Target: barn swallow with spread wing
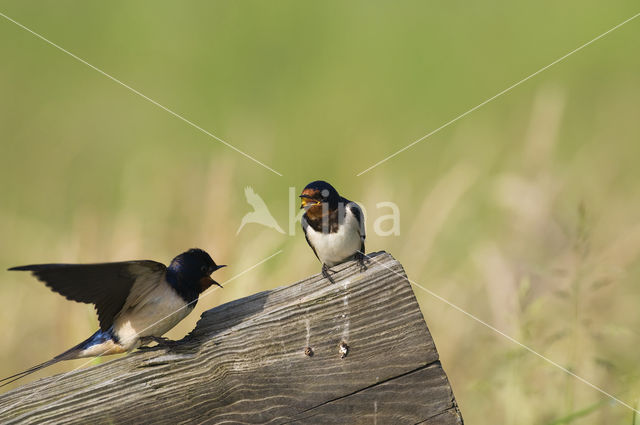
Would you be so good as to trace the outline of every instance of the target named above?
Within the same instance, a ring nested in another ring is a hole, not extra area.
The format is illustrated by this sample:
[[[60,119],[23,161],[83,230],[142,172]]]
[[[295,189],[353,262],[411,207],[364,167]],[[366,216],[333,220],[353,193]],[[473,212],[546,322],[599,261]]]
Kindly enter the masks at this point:
[[[325,181],[315,181],[306,185],[301,194],[301,208],[306,209],[301,221],[306,240],[322,264],[322,275],[333,282],[329,274],[329,268],[354,258],[358,260],[362,269],[366,269],[365,260],[365,233],[364,216],[359,206],[354,202],[340,196],[336,189]]]
[[[216,264],[206,252],[200,249],[192,249],[175,257],[167,268],[163,263],[148,260],[90,264],[43,264],[15,267],[8,270],[28,271],[54,291],[73,301],[94,304],[101,328],[84,341],[50,360],[19,373],[0,380],[5,385],[59,361],[128,352],[152,342],[167,344],[172,342],[161,337],[189,314],[195,306],[201,293],[212,285],[222,286],[210,277],[213,272],[225,266]]]

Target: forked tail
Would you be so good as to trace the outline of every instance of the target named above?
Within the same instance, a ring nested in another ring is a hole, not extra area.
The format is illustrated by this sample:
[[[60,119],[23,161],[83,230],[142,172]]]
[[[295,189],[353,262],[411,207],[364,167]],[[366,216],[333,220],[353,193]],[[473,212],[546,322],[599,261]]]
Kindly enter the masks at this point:
[[[82,357],[86,357],[86,355],[83,356],[83,351],[91,347],[113,338],[112,328],[107,331],[103,331],[99,330],[86,340],[49,360],[32,367],[16,374],[0,379],[0,388],[38,371],[61,361],[74,359]]]

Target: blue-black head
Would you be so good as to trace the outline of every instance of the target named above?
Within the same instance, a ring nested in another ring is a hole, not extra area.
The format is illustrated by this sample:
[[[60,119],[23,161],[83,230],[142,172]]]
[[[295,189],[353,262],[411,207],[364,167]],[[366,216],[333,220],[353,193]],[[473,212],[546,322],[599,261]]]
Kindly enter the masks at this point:
[[[179,294],[190,301],[197,299],[198,295],[213,285],[223,287],[209,276],[214,272],[226,265],[217,265],[205,250],[195,248],[180,254],[171,261],[166,273],[167,280]]]
[[[331,208],[337,206],[341,198],[336,189],[329,183],[321,180],[317,180],[308,184],[303,190],[300,196],[301,200],[301,208],[305,208],[317,205],[319,206],[324,203],[328,203]]]

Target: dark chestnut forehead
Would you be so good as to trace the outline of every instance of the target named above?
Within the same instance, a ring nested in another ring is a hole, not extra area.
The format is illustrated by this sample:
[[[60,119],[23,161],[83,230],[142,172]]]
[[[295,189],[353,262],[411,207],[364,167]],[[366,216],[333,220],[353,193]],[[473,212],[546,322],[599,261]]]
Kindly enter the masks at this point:
[[[309,196],[310,197],[315,199],[316,198],[321,198],[321,191],[317,189],[313,188],[306,188],[302,191],[301,195]]]

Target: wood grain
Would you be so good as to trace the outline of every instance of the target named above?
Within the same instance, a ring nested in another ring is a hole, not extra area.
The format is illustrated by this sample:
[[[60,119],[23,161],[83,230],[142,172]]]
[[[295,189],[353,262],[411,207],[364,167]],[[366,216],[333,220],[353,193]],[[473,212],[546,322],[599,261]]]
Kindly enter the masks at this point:
[[[374,253],[366,271],[361,273],[358,264],[351,262],[335,267],[334,284],[317,275],[297,283],[237,300],[205,312],[195,328],[176,348],[150,348],[101,365],[40,380],[0,396],[0,423],[154,423],[279,424],[290,423],[461,424],[462,420],[446,376],[440,364],[435,346],[400,263],[385,253]],[[346,356],[339,350],[342,343],[348,347]]]

